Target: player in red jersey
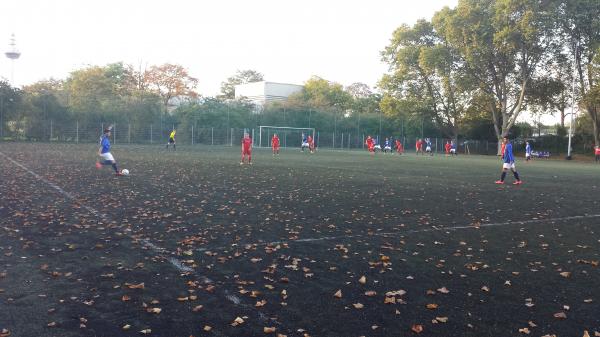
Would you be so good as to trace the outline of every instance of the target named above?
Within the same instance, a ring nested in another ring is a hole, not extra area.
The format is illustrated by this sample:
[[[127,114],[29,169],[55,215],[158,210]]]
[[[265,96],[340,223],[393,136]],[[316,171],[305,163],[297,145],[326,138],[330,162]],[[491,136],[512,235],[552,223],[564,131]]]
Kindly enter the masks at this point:
[[[310,135],[308,135],[307,140],[309,147],[309,149],[310,153],[314,153],[315,150],[313,137]]]
[[[419,153],[423,155],[423,140],[419,139],[418,138],[415,145],[416,149],[416,154],[418,155]]]
[[[400,155],[404,152],[403,146],[400,140],[398,139],[396,139],[395,142],[396,148],[396,152]]]
[[[247,133],[245,133],[241,143],[242,145],[242,150],[240,166],[244,164],[244,159],[247,154],[248,157],[248,164],[252,165],[251,159],[252,141],[251,136]]]
[[[280,143],[279,139],[277,134],[275,133],[272,138],[271,143],[273,154],[274,157],[276,154],[279,155]]]
[[[369,135],[366,140],[365,143],[367,145],[368,151],[372,153],[373,155],[375,152],[375,146],[373,138]]]
[[[450,141],[447,141],[445,145],[445,155],[448,156],[450,155],[451,144]]]

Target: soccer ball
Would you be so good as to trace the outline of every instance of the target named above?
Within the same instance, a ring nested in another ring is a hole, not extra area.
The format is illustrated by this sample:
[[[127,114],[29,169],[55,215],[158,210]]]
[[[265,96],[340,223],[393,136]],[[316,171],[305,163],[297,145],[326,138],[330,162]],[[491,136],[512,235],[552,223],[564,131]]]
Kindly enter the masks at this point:
[[[125,169],[124,168],[121,172],[122,174],[126,176],[129,175],[129,170]]]

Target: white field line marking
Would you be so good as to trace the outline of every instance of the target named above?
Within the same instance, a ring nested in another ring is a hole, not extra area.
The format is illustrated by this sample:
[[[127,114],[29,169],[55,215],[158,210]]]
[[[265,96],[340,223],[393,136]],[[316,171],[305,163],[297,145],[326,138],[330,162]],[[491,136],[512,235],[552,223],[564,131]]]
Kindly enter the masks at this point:
[[[265,242],[249,245],[258,246],[264,246],[280,244],[288,244],[298,242],[309,242],[330,241],[351,238],[362,238],[372,236],[391,237],[417,233],[421,233],[439,231],[455,231],[463,229],[478,229],[488,227],[501,227],[511,225],[524,225],[538,223],[545,223],[558,222],[572,220],[578,220],[600,218],[600,214],[591,214],[589,215],[580,215],[555,218],[537,219],[516,221],[512,221],[492,223],[484,223],[477,225],[467,225],[447,227],[437,227],[435,226],[431,228],[392,232],[385,232],[370,234],[362,234],[338,236],[327,236],[315,238],[307,238],[294,240]],[[202,252],[204,251],[232,249],[231,247],[199,248],[196,250]],[[240,246],[244,246],[248,244],[237,244]]]
[[[102,219],[103,221],[110,222],[109,216],[96,210],[93,208],[78,201],[77,197],[70,193],[65,191],[60,187],[34,172],[5,154],[0,152],[2,156],[25,171],[32,175],[39,180],[47,184],[64,196],[71,200],[76,202],[81,205],[92,214]],[[181,260],[173,257],[169,257],[168,260],[175,268],[181,272],[193,272],[194,270],[190,267],[186,266]],[[232,295],[224,288],[225,297],[235,305],[256,310],[255,308],[241,303],[240,298],[235,295]],[[167,250],[154,244],[147,239],[143,239],[141,242],[157,254],[165,254]],[[257,310],[259,318],[262,322],[266,322],[270,319],[263,313]],[[204,276],[200,276],[200,277],[204,283],[212,283],[212,280]],[[272,322],[281,326],[280,322],[273,320]],[[137,240],[130,236],[129,237],[135,240]]]
[[[95,209],[80,202],[76,196],[64,190],[60,187],[21,164],[0,151],[0,154],[14,164],[35,177],[37,179],[45,183],[69,199],[81,205],[89,212],[106,222],[110,222],[110,216],[100,212]],[[181,272],[189,272],[193,270],[189,267],[185,266],[182,261],[176,259],[172,257],[168,259],[173,266]],[[155,245],[146,239],[142,241],[145,246],[157,253],[161,254],[165,252],[166,250]],[[130,238],[135,239],[130,236]]]

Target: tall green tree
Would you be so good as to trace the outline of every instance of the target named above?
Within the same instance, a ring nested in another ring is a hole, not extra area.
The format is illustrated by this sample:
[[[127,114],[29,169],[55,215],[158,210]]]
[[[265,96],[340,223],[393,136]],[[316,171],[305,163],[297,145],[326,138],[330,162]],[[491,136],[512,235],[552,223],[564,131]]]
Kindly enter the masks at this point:
[[[470,83],[458,65],[459,59],[457,51],[451,47],[444,37],[437,34],[432,23],[425,20],[419,20],[413,27],[403,25],[394,32],[391,43],[382,54],[384,60],[389,64],[390,72],[383,77],[380,84],[384,91],[385,98],[383,107],[386,113],[393,115],[402,113],[417,115],[412,117],[432,120],[446,136],[456,138],[458,134],[458,124],[469,102],[472,91],[470,87]],[[435,18],[438,26],[443,27],[446,23],[446,15],[439,15]],[[411,106],[408,111],[400,112],[398,108],[406,105]],[[394,105],[393,100],[401,101]]]
[[[530,82],[535,79],[545,58],[553,56],[557,47],[556,30],[556,1],[520,0],[459,0],[458,6],[454,9],[446,8],[435,15],[434,26],[437,32],[445,38],[453,49],[457,50],[460,57],[459,63],[464,71],[477,83],[478,89],[487,95],[490,103],[488,108],[491,112],[495,133],[498,139],[508,135],[510,130],[525,107],[525,100]]]
[[[561,30],[565,37],[571,54],[575,63],[577,85],[583,99],[581,105],[585,111],[589,115],[596,145],[600,144],[600,90],[599,86],[600,76],[600,61],[599,57],[600,51],[600,2],[595,0],[563,0],[559,8],[559,21],[561,25]]]
[[[238,70],[235,75],[230,77],[225,81],[221,83],[221,94],[217,97],[223,99],[235,99],[235,85],[264,81],[264,77],[262,73],[254,70]]]

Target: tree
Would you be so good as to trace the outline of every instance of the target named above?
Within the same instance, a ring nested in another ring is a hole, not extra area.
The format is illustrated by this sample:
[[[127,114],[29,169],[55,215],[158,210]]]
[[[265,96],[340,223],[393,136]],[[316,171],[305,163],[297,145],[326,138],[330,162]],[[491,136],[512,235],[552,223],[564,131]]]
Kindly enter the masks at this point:
[[[15,87],[12,87],[6,80],[0,80],[0,138],[3,138],[7,136],[6,132],[11,130],[11,133],[15,133],[19,132],[18,127],[15,129],[14,125],[12,130],[7,127],[9,121],[18,121],[17,110],[21,103],[22,99],[22,91]]]
[[[235,99],[235,86],[237,85],[263,81],[263,74],[254,70],[238,70],[236,74],[230,77],[225,81],[221,83],[221,95],[218,95],[220,99]]]
[[[561,26],[561,31],[567,39],[570,52],[575,62],[576,78],[582,99],[581,105],[589,116],[592,127],[594,140],[596,145],[600,144],[600,90],[599,86],[600,76],[600,19],[600,2],[593,0],[563,0],[559,9],[559,15]]]
[[[197,79],[190,76],[187,70],[183,67],[179,65],[167,63],[159,66],[153,66],[145,72],[143,77],[144,87],[149,89],[161,97],[164,108],[164,113],[167,113],[170,100],[175,97],[186,98],[195,98],[199,96],[195,90],[198,83]]]
[[[380,86],[384,89],[385,101],[384,109],[387,113],[392,115],[401,113],[396,109],[399,104],[391,104],[394,99],[407,102],[411,107],[408,114],[416,114],[418,118],[432,120],[445,135],[455,139],[458,134],[457,124],[462,116],[472,93],[469,82],[461,71],[458,65],[459,57],[456,51],[435,30],[433,24],[425,20],[419,20],[412,28],[404,24],[394,32],[391,43],[382,54],[383,58],[390,66],[390,73],[384,76],[380,82]],[[436,22],[439,27],[444,27],[446,16],[442,14],[435,17]]]
[[[459,63],[464,71],[477,83],[478,89],[487,95],[490,103],[488,108],[491,112],[495,133],[498,139],[508,135],[518,116],[524,110],[527,88],[540,70],[539,66],[545,58],[553,56],[557,47],[555,35],[556,10],[554,1],[521,0],[460,0],[456,9],[445,9],[437,13],[434,25],[437,32],[445,38],[453,49],[457,50],[460,57]]]

